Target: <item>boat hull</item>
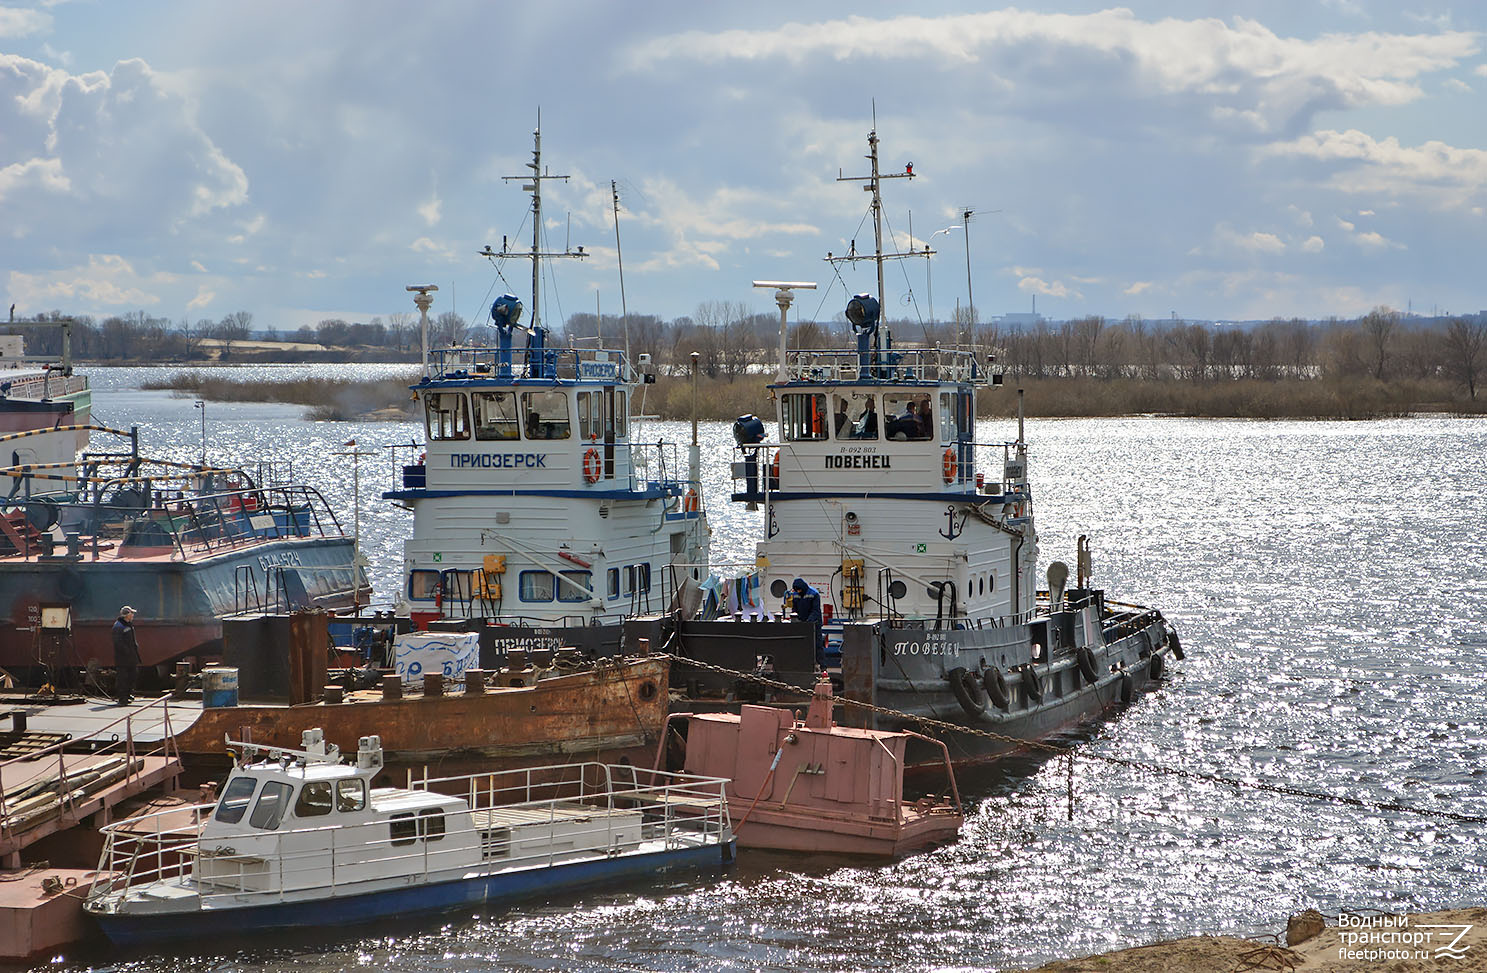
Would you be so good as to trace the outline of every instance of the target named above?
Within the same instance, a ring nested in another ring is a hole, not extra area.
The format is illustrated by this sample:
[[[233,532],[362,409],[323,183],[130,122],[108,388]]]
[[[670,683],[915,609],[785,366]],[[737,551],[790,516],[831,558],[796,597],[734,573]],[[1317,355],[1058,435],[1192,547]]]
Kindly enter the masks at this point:
[[[474,905],[485,906],[534,899],[602,884],[641,878],[666,870],[723,868],[733,864],[737,847],[733,842],[561,864],[546,868],[485,875],[451,881],[388,888],[361,893],[251,906],[199,907],[182,912],[145,914],[92,913],[104,934],[116,945],[139,945],[187,938],[236,937],[264,931],[310,928],[320,930],[409,915],[435,913]]]
[[[844,634],[843,659],[844,696],[890,712],[872,712],[848,705],[844,722],[882,729],[913,729],[945,741],[956,767],[990,763],[1009,754],[1030,752],[1031,745],[1097,720],[1142,693],[1169,664],[1174,653],[1167,626],[1158,613],[1150,611],[1144,621],[1126,627],[1094,651],[1097,678],[1091,682],[1082,674],[1076,652],[1056,653],[1045,662],[1026,662],[1026,645],[1041,636],[1034,626],[1018,625],[995,629],[936,631],[889,629],[882,626],[851,626]],[[985,695],[963,701],[948,676],[959,668],[978,675],[993,666],[1002,668],[1009,695],[1005,710]],[[932,747],[911,747],[908,767],[915,772],[938,771],[942,757]],[[1022,669],[1033,671],[1043,697],[1038,700],[1029,692]],[[944,729],[942,723],[964,728],[965,732]]]
[[[85,667],[91,661],[102,666],[114,665],[111,629],[122,604],[137,609],[136,627],[143,665],[160,665],[188,656],[215,656],[221,652],[222,617],[251,607],[252,594],[271,590],[269,571],[292,570],[302,583],[305,603],[333,610],[350,609],[369,592],[355,559],[354,541],[346,537],[274,539],[213,553],[200,559],[182,560],[167,553],[142,553],[96,559],[13,555],[0,560],[0,606],[8,606],[8,613],[0,622],[0,666],[7,668],[35,666]],[[71,636],[49,637],[36,629],[42,606],[68,606],[71,610]]]
[[[356,752],[360,738],[379,735],[389,766],[438,765],[442,774],[465,770],[491,772],[592,756],[606,762],[649,760],[666,718],[668,663],[663,657],[624,660],[581,672],[547,678],[527,687],[490,689],[480,695],[413,696],[394,700],[359,697],[350,702],[291,706],[266,704],[204,709],[195,723],[175,736],[174,745],[188,762],[196,764],[226,761],[225,736],[271,746],[297,747],[305,731],[318,728],[345,752]]]
[[[806,813],[763,807],[753,810],[747,821],[737,827],[736,839],[740,847],[820,854],[896,858],[954,841],[964,820],[960,814],[922,814],[906,809],[903,823],[895,824],[844,815],[833,817],[814,811]]]

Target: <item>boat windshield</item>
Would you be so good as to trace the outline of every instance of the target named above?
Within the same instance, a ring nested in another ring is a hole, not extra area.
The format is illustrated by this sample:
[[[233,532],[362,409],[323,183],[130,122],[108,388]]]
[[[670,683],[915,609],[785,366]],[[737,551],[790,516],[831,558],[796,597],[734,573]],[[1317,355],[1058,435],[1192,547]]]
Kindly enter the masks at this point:
[[[477,440],[515,440],[519,438],[519,428],[515,392],[476,392],[471,394],[475,417],[475,435]]]
[[[265,783],[249,819],[250,826],[263,830],[273,830],[278,828],[288,804],[289,797],[293,790],[292,786],[282,783],[270,781]]]
[[[221,799],[214,814],[215,820],[224,823],[236,823],[241,820],[249,804],[258,783],[251,777],[237,777],[230,782]]]

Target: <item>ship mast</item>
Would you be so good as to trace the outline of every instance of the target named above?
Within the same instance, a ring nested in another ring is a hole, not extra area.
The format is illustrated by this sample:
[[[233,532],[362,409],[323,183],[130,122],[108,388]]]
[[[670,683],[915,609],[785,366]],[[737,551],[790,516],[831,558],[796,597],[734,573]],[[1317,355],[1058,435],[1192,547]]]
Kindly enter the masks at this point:
[[[870,151],[866,158],[870,160],[870,175],[863,177],[845,177],[839,169],[838,182],[864,182],[863,191],[871,193],[871,210],[875,241],[874,253],[870,255],[857,255],[854,249],[845,256],[835,256],[829,252],[825,259],[834,266],[838,263],[850,263],[862,260],[874,260],[876,267],[878,305],[882,310],[882,326],[885,336],[891,344],[891,336],[887,323],[884,266],[886,260],[914,257],[927,257],[934,252],[929,250],[905,253],[884,253],[882,242],[882,220],[881,181],[885,179],[914,178],[913,163],[908,163],[902,173],[880,173],[878,149],[879,139],[875,127],[868,136]]]
[[[540,114],[538,126],[534,133],[534,147],[531,161],[526,165],[531,171],[530,175],[502,176],[503,181],[526,180],[522,186],[523,191],[531,193],[532,199],[533,232],[531,250],[525,254],[509,250],[505,236],[500,254],[493,253],[487,245],[481,256],[520,257],[530,259],[532,264],[532,282],[530,312],[531,327],[535,329],[540,326],[539,307],[540,279],[540,261],[544,259],[568,257],[581,259],[588,256],[581,245],[575,250],[569,249],[559,252],[542,252],[541,247],[542,218],[541,213],[541,185],[546,180],[568,181],[569,175],[555,175],[542,171],[541,159]]]

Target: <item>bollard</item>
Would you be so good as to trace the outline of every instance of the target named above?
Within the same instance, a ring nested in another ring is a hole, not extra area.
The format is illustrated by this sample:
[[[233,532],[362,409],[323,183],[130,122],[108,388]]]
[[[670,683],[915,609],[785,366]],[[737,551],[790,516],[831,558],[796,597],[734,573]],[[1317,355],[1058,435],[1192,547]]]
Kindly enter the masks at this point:
[[[401,676],[395,673],[383,674],[382,689],[382,699],[387,700],[397,700],[403,698]]]
[[[467,669],[464,674],[464,690],[466,695],[482,695],[484,691],[485,679],[485,671],[478,669]]]
[[[324,702],[327,704],[337,704],[342,703],[344,699],[342,686],[332,685],[324,688]]]
[[[444,678],[442,673],[426,673],[424,676],[423,692],[426,697],[436,697],[444,695]]]

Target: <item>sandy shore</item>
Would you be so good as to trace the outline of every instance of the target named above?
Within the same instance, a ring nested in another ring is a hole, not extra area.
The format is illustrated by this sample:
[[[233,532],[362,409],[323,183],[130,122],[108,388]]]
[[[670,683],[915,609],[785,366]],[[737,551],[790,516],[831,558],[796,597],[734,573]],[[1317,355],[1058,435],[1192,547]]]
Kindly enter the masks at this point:
[[[1388,973],[1487,973],[1487,908],[1468,908],[1429,913],[1384,917],[1367,914],[1345,917],[1347,924],[1339,926],[1333,919],[1322,932],[1294,946],[1285,946],[1285,932],[1278,935],[1279,944],[1225,937],[1191,937],[1078,959],[1053,962],[1037,968],[1036,973],[1236,973],[1253,970],[1293,970],[1302,973],[1329,973],[1333,971],[1376,971]],[[1452,942],[1460,958],[1436,951]],[[1472,926],[1458,940],[1461,926]],[[1430,926],[1447,926],[1456,928],[1426,928]]]

